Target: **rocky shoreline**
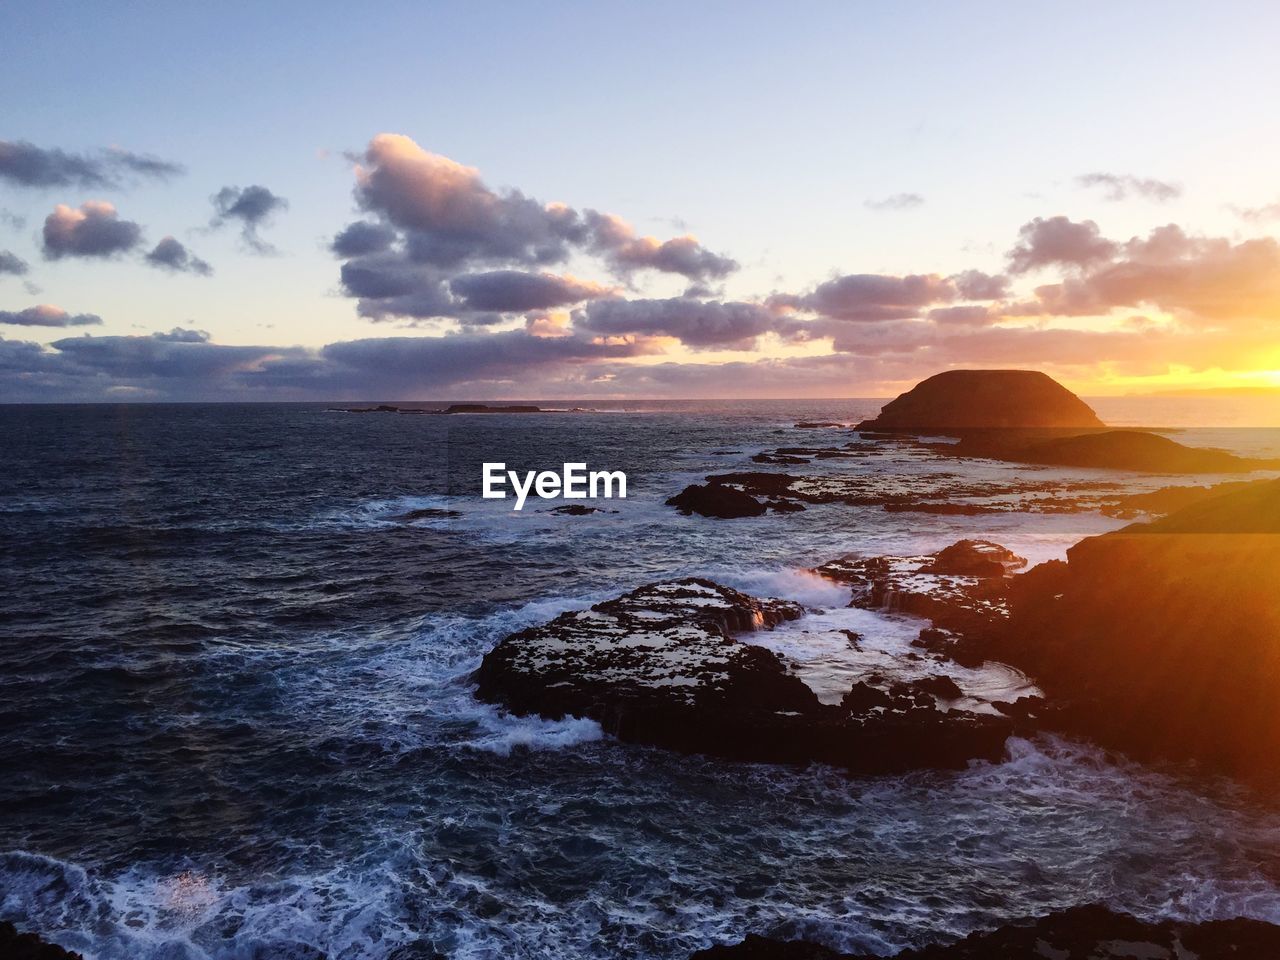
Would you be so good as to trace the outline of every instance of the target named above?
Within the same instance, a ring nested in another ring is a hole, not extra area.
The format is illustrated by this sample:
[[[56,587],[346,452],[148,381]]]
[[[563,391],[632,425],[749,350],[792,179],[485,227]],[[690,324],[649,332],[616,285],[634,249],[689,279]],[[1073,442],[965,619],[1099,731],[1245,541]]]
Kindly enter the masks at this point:
[[[972,759],[999,760],[1013,725],[1005,717],[942,709],[928,683],[853,684],[839,704],[824,704],[775,652],[742,640],[741,633],[767,629],[804,614],[798,604],[752,597],[705,579],[690,579],[646,585],[621,597],[506,637],[485,657],[475,676],[478,697],[516,713],[558,719],[569,715],[593,719],[620,741],[738,760],[783,763],[823,762],[859,774],[883,774],[923,768],[962,768]]]
[[[1036,694],[994,704],[999,717],[956,709],[963,692],[944,670],[903,684],[873,673],[854,679],[838,704],[820,703],[798,678],[796,666],[746,638],[804,615],[796,605],[748,596],[704,579],[659,583],[502,640],[477,672],[478,696],[521,714],[592,716],[620,740],[747,761],[832,764],[857,775],[999,760],[1006,736],[1050,732],[1078,737],[1139,760],[1175,762],[1181,775],[1224,774],[1254,785],[1280,781],[1280,717],[1272,707],[1280,682],[1280,608],[1280,480],[1122,492],[1102,479],[1074,490],[1032,477],[1002,485],[935,474],[896,477],[747,471],[712,475],[666,501],[683,513],[718,518],[757,517],[829,503],[942,513],[1003,512],[976,501],[1035,495],[1015,508],[1164,518],[1079,542],[1063,560],[1033,566],[992,540],[961,540],[933,553],[910,556],[847,555],[817,566],[814,573],[851,589],[850,606],[921,619],[912,657],[923,663],[976,669],[994,663],[1022,672],[1038,686]],[[915,400],[858,427],[868,435],[833,446],[781,447],[751,459],[774,467],[859,458],[877,443],[912,443],[935,454],[1182,474],[1244,472],[1279,465],[1191,447],[1142,431],[1112,431],[1048,378],[1014,379],[1053,396],[1049,415],[995,434],[990,423],[964,424],[957,443],[937,446],[918,434],[934,429]],[[898,960],[1104,957],[1196,958],[1280,956],[1280,926],[1242,918],[1201,923],[1145,922],[1094,904],[1014,923],[955,942],[903,951]],[[812,944],[751,936],[740,944],[708,948],[694,957],[794,960],[870,960]],[[796,427],[842,431],[842,424],[815,420]],[[932,404],[947,407],[932,386]]]

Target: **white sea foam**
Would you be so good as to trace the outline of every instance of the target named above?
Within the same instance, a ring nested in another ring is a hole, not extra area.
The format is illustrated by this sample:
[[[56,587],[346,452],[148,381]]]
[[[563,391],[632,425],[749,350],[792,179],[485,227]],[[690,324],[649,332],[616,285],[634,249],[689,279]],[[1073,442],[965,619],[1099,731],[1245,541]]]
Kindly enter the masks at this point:
[[[511,781],[484,806],[447,806],[437,814],[371,821],[360,854],[331,864],[252,873],[212,862],[182,860],[106,871],[21,852],[0,855],[0,915],[46,933],[92,960],[242,960],[248,958],[383,960],[398,946],[420,941],[452,958],[600,960],[624,954],[652,960],[674,960],[712,942],[734,942],[750,930],[809,937],[843,950],[888,955],[910,945],[1092,900],[1148,918],[1199,920],[1240,915],[1280,921],[1280,890],[1259,866],[1280,841],[1280,819],[1227,794],[1207,795],[1135,766],[1115,764],[1096,750],[1048,739],[1011,741],[1008,761],[953,773],[853,780],[827,769],[792,770],[668,756],[658,751],[602,751],[579,789]]]

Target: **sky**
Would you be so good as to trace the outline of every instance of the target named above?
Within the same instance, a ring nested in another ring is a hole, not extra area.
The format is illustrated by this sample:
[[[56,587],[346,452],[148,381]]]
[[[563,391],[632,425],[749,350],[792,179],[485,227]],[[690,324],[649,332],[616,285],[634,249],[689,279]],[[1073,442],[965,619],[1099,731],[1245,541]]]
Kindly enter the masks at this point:
[[[1280,388],[1280,116],[1274,111],[1280,8],[1268,3],[846,3],[440,3],[4,4],[0,18],[0,401],[243,400],[887,396],[943,368],[1041,368],[1084,395]]]

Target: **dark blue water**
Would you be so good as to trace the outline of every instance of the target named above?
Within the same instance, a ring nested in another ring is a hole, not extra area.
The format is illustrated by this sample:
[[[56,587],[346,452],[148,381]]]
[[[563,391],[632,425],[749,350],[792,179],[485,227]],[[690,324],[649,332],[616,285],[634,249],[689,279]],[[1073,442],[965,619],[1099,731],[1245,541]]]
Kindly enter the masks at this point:
[[[455,957],[680,957],[710,942],[773,929],[878,953],[1098,897],[1145,915],[1280,917],[1280,818],[1251,797],[1106,760],[1081,744],[1015,742],[1008,762],[952,773],[854,782],[832,771],[732,765],[616,745],[589,722],[518,720],[472,701],[467,677],[485,651],[508,632],[662,576],[701,573],[758,593],[790,596],[818,609],[839,609],[847,598],[802,570],[850,550],[932,549],[965,535],[988,535],[1040,560],[1116,523],[1098,516],[926,517],[838,505],[732,523],[677,516],[661,501],[710,471],[746,468],[751,454],[768,447],[831,441],[792,427],[800,419],[855,421],[878,408],[872,401],[661,404],[585,414],[457,417],[337,414],[315,405],[0,407],[0,915],[98,958],[387,957],[407,943]],[[479,498],[481,461],[537,470],[575,461],[629,474],[629,499],[597,503],[609,512],[576,518]],[[956,465],[889,449],[858,461],[818,461],[810,470],[863,470],[882,476],[954,473]],[[971,465],[966,475],[1008,479],[1015,467]],[[1275,442],[1250,435],[1249,453]]]

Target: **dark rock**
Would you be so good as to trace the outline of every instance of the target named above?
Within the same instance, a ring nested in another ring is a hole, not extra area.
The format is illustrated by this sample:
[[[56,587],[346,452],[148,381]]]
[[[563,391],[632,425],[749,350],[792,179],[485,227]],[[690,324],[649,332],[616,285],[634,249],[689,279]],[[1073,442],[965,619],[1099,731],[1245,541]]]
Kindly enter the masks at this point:
[[[929,677],[919,679],[914,682],[914,687],[941,699],[948,700],[956,700],[964,696],[963,692],[953,679],[944,675],[934,675]]]
[[[1011,480],[974,480],[955,473],[893,473],[867,472],[806,476],[758,471],[711,474],[706,479],[709,484],[732,487],[754,497],[785,499],[808,504],[843,504],[853,506],[882,506],[887,510],[969,513],[1020,512],[1066,513],[1097,510],[1119,498],[1114,492],[1120,485],[1113,480],[1063,481],[1018,477]],[[819,451],[802,448],[782,448],[790,457],[797,449],[816,456]],[[980,503],[958,502],[957,498],[980,498]],[[777,462],[776,454],[767,454],[771,462]]]
[[[711,475],[706,478],[708,483],[715,486],[747,489],[751,494],[761,496],[775,496],[791,494],[791,485],[803,479],[784,473],[748,471],[732,473]]]
[[[1102,428],[1103,424],[1089,406],[1043,372],[1019,370],[951,370],[930,377],[884,406],[877,418],[859,423],[856,429],[913,432],[927,432],[953,430],[1028,428]]]
[[[1164,487],[1154,491],[1121,496],[1102,507],[1102,513],[1107,516],[1123,519],[1133,519],[1143,516],[1155,516],[1164,515],[1228,493],[1240,491],[1252,485],[1266,484],[1271,481],[1232,481],[1209,487],[1190,485]]]
[[[796,429],[842,428],[846,425],[841,423],[826,421],[802,421],[795,424]]]
[[[1007,716],[1019,719],[1033,719],[1046,709],[1044,698],[1032,696],[1023,696],[1012,702],[1000,701],[993,701],[992,706]]]
[[[577,516],[588,515],[598,513],[604,513],[605,511],[596,507],[592,507],[580,504],[566,504],[552,508],[548,512],[562,515]]]
[[[1007,924],[992,931],[977,932],[952,943],[928,945],[899,952],[894,960],[1094,960],[1125,957],[1158,960],[1268,960],[1280,956],[1280,925],[1242,918],[1195,923],[1144,921],[1101,905],[1085,905],[1029,920]],[[799,941],[778,941],[752,934],[736,946],[716,946],[693,954],[691,960],[877,960],[871,956],[838,953],[820,945]]]
[[[690,960],[859,960],[852,955],[843,954],[814,943],[803,941],[781,941],[750,933],[742,942],[732,946],[716,945],[692,954]]]
[[[973,668],[981,667],[988,658],[984,652],[981,640],[946,629],[931,626],[923,629],[911,645],[926,650],[935,655],[949,659],[962,666]],[[987,627],[990,623],[983,621],[982,626]],[[986,638],[984,633],[979,636]]]
[[[1013,725],[1005,718],[938,709],[928,693],[900,683],[873,704],[824,705],[773,651],[733,638],[733,632],[767,628],[802,615],[801,607],[784,601],[754,598],[701,578],[646,586],[586,611],[564,614],[549,623],[507,637],[485,657],[475,676],[478,697],[518,713],[558,718],[570,715],[594,719],[620,740],[740,760],[794,763],[823,762],[859,773],[887,773],[927,767],[962,768],[971,758],[998,759]]]
[[[1033,439],[996,435],[970,436],[946,450],[953,455],[991,458],[1017,462],[1047,465],[1113,469],[1160,473],[1235,473],[1280,467],[1280,461],[1243,458],[1220,450],[1185,446],[1167,437],[1143,431],[1115,430],[1046,439]]]
[[[1032,675],[1055,709],[1054,722],[1066,730],[1137,758],[1192,761],[1202,768],[1264,785],[1280,781],[1280,646],[1280,481],[1272,481],[1201,502],[1156,522],[1081,541],[1068,551],[1068,561],[1042,564],[1014,580],[1008,596],[1010,612],[1007,628],[997,634],[990,653]]]
[[[717,484],[694,484],[687,487],[679,494],[668,499],[666,505],[675,507],[687,515],[694,513],[704,516],[724,519],[757,516],[766,513],[766,507],[753,497],[737,489]]]
[[[19,933],[11,922],[0,921],[0,956],[7,960],[84,960],[82,954],[70,951],[45,941],[33,933]]]
[[[541,408],[531,405],[517,405],[493,406],[477,403],[462,403],[448,406],[442,412],[446,414],[477,413],[538,413],[545,412]]]
[[[793,465],[810,463],[810,460],[800,456],[760,453],[755,455],[751,459],[753,462],[765,464],[786,464]]]
[[[906,613],[931,619],[935,627],[970,640],[988,635],[1000,627],[1008,615],[1006,600],[1010,583],[1009,574],[1027,562],[1000,545],[988,541],[962,540],[933,555],[862,557],[846,557],[815,568],[818,575],[853,586],[852,606]],[[928,648],[939,652],[940,645]]]
[[[945,548],[936,555],[932,561],[918,569],[922,573],[978,577],[983,578],[1008,576],[1018,569],[1026,566],[1027,560],[998,544],[988,541],[964,539]]]
[[[328,409],[338,412],[357,413],[399,413],[422,412],[419,410],[403,410],[397,406],[385,404],[381,404],[373,407],[333,408]]]
[[[938,515],[956,515],[973,516],[1009,512],[999,508],[978,504],[973,504],[942,502],[920,502],[908,503],[887,503],[882,506],[886,512],[903,512],[922,513]]]
[[[801,503],[794,501],[774,499],[767,502],[767,506],[775,512],[784,513],[803,512],[807,508]]]

